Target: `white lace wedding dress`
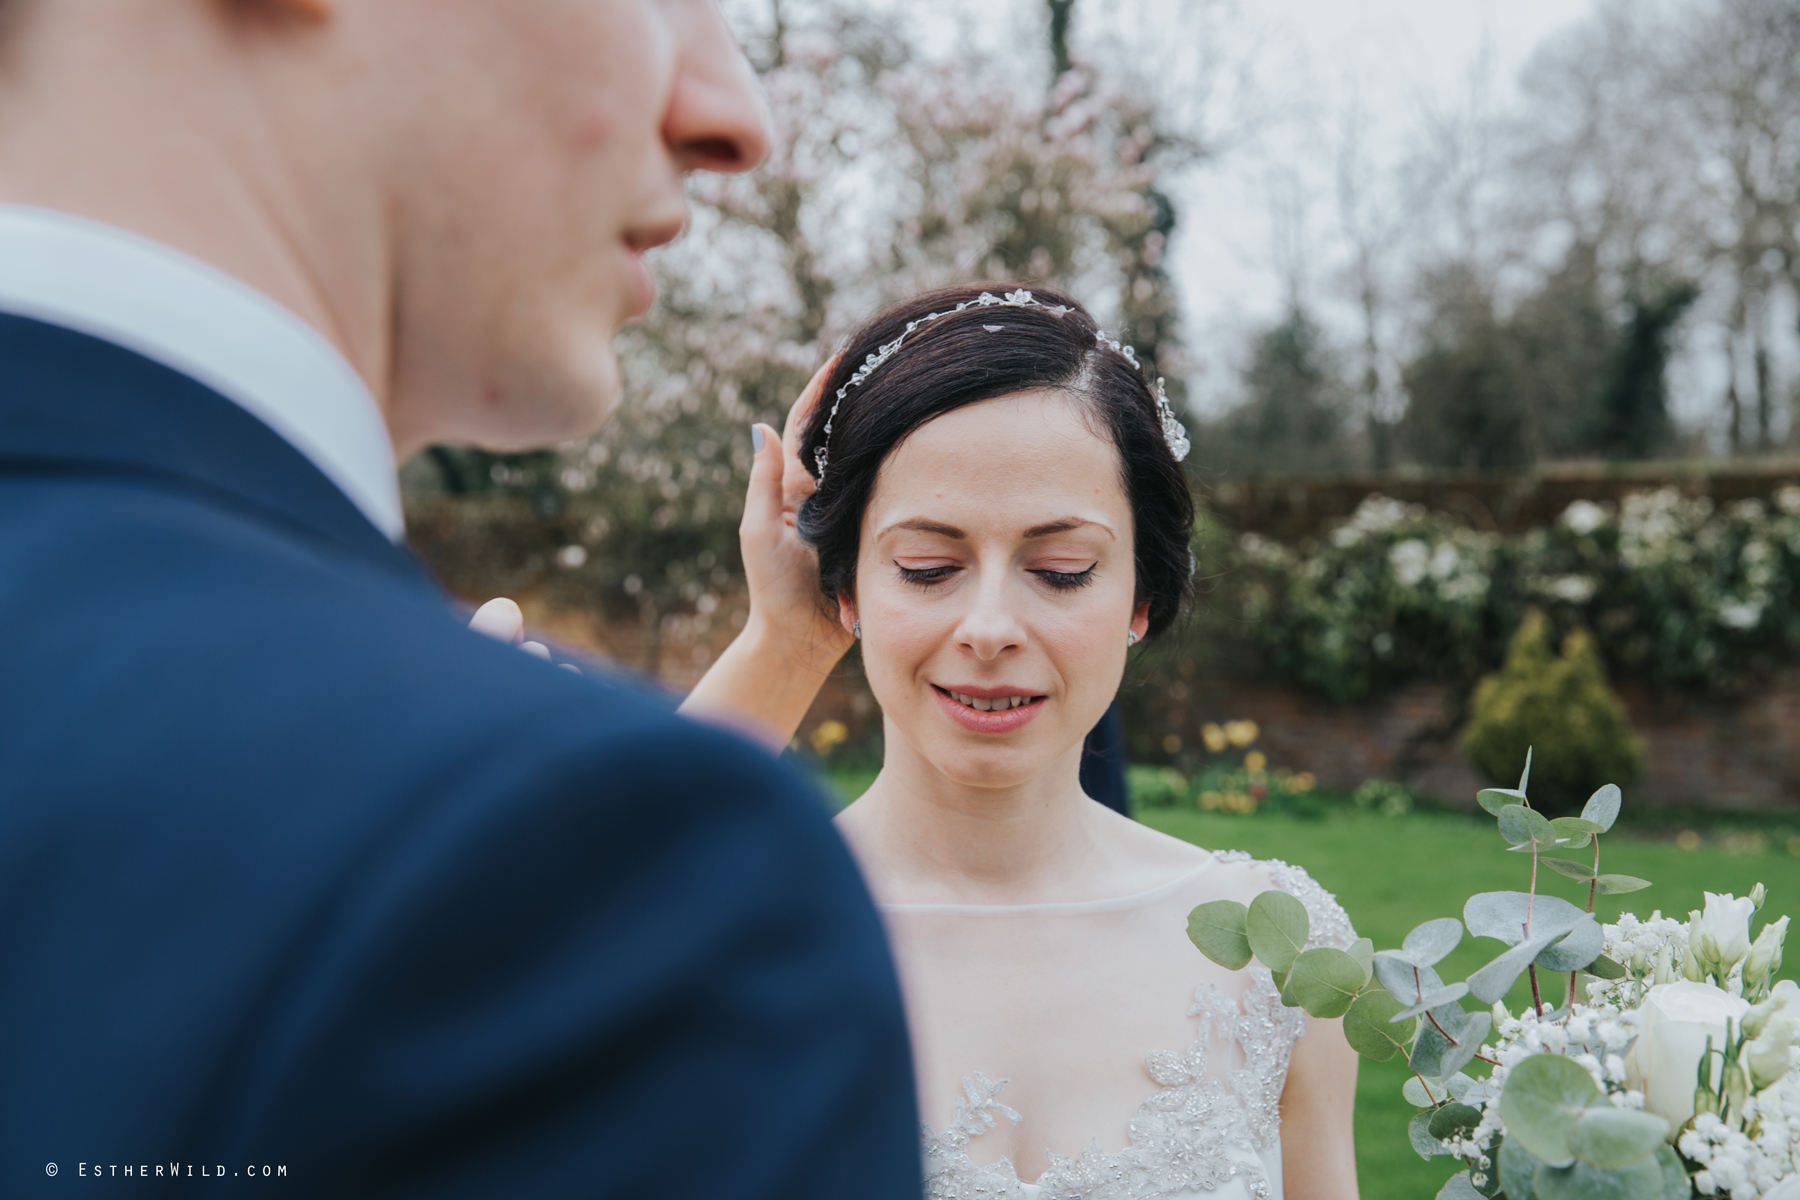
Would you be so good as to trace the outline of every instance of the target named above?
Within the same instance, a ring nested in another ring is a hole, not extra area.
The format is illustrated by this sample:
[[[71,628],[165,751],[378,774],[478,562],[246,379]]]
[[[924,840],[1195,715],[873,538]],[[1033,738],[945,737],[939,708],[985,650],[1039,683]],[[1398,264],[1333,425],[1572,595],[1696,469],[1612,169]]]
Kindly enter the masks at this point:
[[[1006,906],[923,904],[883,905],[912,1015],[921,1096],[927,1197],[943,1200],[1281,1200],[1280,1102],[1291,1051],[1305,1030],[1305,1013],[1281,1005],[1268,972],[1257,966],[1231,973],[1205,959],[1186,938],[1186,916],[1197,903],[1226,898],[1246,901],[1273,886],[1303,901],[1313,923],[1310,944],[1347,948],[1356,937],[1342,908],[1300,868],[1223,852],[1141,894],[1086,903]]]

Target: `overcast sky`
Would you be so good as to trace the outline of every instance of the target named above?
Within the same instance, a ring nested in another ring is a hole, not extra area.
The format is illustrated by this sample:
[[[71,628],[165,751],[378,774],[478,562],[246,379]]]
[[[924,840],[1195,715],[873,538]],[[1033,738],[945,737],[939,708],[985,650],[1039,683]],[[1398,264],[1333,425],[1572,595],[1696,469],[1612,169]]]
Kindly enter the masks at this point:
[[[1589,0],[1354,0],[1260,0],[1244,11],[1259,41],[1258,89],[1272,110],[1265,132],[1187,176],[1178,190],[1182,222],[1174,250],[1191,342],[1200,362],[1195,399],[1219,404],[1233,398],[1242,355],[1254,329],[1280,318],[1294,284],[1310,308],[1347,341],[1355,330],[1342,279],[1344,256],[1335,200],[1337,158],[1351,112],[1365,132],[1366,160],[1377,185],[1390,184],[1398,162],[1418,145],[1427,122],[1478,106],[1492,113],[1513,107],[1522,67],[1542,41],[1588,14]]]

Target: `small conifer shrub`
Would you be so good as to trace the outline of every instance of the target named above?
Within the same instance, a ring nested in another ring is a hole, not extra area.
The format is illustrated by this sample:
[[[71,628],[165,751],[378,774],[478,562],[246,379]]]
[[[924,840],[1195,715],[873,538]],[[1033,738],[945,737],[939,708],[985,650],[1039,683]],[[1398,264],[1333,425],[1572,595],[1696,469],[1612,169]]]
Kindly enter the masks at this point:
[[[1552,647],[1550,623],[1539,609],[1530,609],[1510,642],[1503,668],[1481,680],[1474,694],[1470,719],[1463,736],[1464,749],[1477,769],[1497,784],[1506,785],[1529,748],[1532,752],[1532,776],[1548,810],[1572,809],[1601,785],[1611,782],[1628,784],[1642,772],[1642,751],[1631,731],[1624,705],[1608,685],[1603,665],[1586,630],[1576,628],[1565,639],[1559,656]]]

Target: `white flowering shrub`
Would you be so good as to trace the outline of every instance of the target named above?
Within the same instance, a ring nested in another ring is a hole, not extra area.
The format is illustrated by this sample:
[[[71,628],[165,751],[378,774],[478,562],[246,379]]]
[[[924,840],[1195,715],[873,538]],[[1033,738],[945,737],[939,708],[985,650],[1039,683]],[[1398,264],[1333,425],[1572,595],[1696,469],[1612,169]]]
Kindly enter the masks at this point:
[[[1449,516],[1375,495],[1365,500],[1351,519],[1324,538],[1295,548],[1245,534],[1234,552],[1236,600],[1253,637],[1275,667],[1307,686],[1343,700],[1382,684],[1435,676],[1471,680],[1500,661],[1507,640],[1531,606],[1543,608],[1560,634],[1582,626],[1591,631],[1608,669],[1672,689],[1730,690],[1749,684],[1777,651],[1800,649],[1800,487],[1789,486],[1767,504],[1751,499],[1720,506],[1669,487],[1628,495],[1617,505],[1575,501],[1552,527],[1509,536],[1480,532]]]

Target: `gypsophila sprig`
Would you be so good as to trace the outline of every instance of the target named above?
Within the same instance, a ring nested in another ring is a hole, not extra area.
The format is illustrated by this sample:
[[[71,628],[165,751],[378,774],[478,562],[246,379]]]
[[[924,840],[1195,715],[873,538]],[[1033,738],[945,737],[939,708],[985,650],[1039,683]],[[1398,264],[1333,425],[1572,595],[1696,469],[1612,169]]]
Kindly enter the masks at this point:
[[[1620,815],[1622,792],[1610,784],[1591,795],[1579,817],[1548,818],[1531,803],[1529,753],[1517,787],[1484,789],[1476,797],[1510,850],[1530,857],[1528,890],[1472,895],[1458,918],[1436,918],[1416,927],[1397,949],[1292,952],[1306,940],[1305,910],[1280,892],[1263,893],[1246,906],[1225,900],[1201,905],[1189,915],[1189,937],[1206,956],[1234,971],[1254,961],[1271,972],[1284,1002],[1319,1017],[1341,1016],[1350,1046],[1378,1062],[1404,1054],[1412,1071],[1403,1093],[1418,1109],[1406,1135],[1421,1157],[1450,1156],[1468,1165],[1439,1192],[1439,1200],[1675,1200],[1727,1195],[1732,1200],[1796,1200],[1800,1195],[1800,986],[1776,980],[1788,918],[1767,922],[1753,939],[1750,926],[1766,895],[1760,884],[1747,898],[1710,894],[1685,922],[1654,913],[1602,926],[1592,914],[1596,896],[1649,888],[1645,880],[1601,872],[1600,841]],[[1436,970],[1466,934],[1499,941],[1505,949],[1462,981],[1446,982]],[[1548,871],[1587,884],[1585,908],[1539,891]],[[1530,982],[1530,1003],[1515,1015],[1503,999],[1522,975]]]

